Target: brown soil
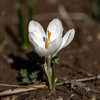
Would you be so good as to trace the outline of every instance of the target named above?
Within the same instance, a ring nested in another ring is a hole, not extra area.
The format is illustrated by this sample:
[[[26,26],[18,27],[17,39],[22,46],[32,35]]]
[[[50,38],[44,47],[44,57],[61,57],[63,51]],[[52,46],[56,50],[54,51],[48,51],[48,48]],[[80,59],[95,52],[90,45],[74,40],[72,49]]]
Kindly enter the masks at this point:
[[[59,65],[56,65],[56,74],[62,77],[65,77],[70,80],[75,79],[84,78],[88,78],[89,76],[83,72],[77,70],[80,69],[84,70],[94,75],[96,75],[100,74],[100,51],[99,53],[100,47],[100,35],[99,30],[97,26],[93,26],[88,28],[86,27],[81,27],[84,23],[84,21],[76,20],[74,21],[73,21],[76,27],[76,34],[74,39],[70,45],[59,52],[57,55],[60,59],[59,61]],[[25,68],[29,70],[38,70],[38,67],[34,67],[35,63],[31,61],[26,57],[26,53],[35,49],[31,46],[30,50],[26,52],[23,48],[22,49],[20,36],[18,28],[18,20],[15,5],[16,0],[1,0],[0,3],[0,12],[5,12],[5,16],[0,20],[0,36],[1,34],[0,40],[4,35],[5,39],[0,48],[1,49],[0,54],[0,84],[14,84],[16,85],[21,84],[20,76],[19,73],[20,69],[24,69]],[[100,94],[96,92],[90,91],[86,91],[82,88],[78,87],[74,90],[70,90],[70,85],[68,84],[63,84],[65,85],[57,86],[56,89],[56,93],[52,94],[50,94],[50,90],[48,89],[41,89],[34,91],[26,92],[13,95],[4,97],[0,97],[0,100],[7,100],[2,98],[4,98],[10,97],[10,99],[15,96],[18,97],[14,100],[55,100],[61,97],[64,100],[91,100],[92,96],[95,95],[98,100],[100,99]],[[86,0],[59,0],[55,3],[46,2],[51,0],[36,0],[35,9],[35,14],[49,13],[54,12],[58,12],[57,7],[57,5],[62,4],[63,4],[68,12],[83,12],[87,13],[90,9],[89,4]],[[27,1],[23,0],[18,0],[22,6],[23,11],[26,22],[28,23],[28,5]],[[85,82],[89,88],[94,89],[99,91],[100,89],[100,81],[98,80],[97,80],[95,85],[93,80]],[[4,54],[8,57],[14,59],[14,63],[11,64],[7,63],[7,60],[5,60],[3,54]],[[39,22],[43,25],[45,31],[48,24],[51,20],[47,20],[49,21],[43,21]],[[5,90],[13,88],[11,87],[6,87],[0,86],[0,92],[4,91]],[[68,29],[68,28],[63,20],[62,20],[64,28],[64,34]],[[91,38],[92,36],[92,41],[88,41],[89,36]],[[70,99],[69,99],[71,95],[73,95],[74,93],[74,96]],[[59,80],[60,83],[64,80]]]

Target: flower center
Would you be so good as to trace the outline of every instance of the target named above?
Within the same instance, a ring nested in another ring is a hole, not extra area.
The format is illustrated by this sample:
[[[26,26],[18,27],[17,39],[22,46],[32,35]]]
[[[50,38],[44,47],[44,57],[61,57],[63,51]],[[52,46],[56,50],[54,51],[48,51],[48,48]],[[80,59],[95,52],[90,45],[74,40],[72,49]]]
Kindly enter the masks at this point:
[[[52,41],[50,40],[51,32],[48,30],[47,29],[48,39],[46,42],[46,49],[48,49],[49,43]]]

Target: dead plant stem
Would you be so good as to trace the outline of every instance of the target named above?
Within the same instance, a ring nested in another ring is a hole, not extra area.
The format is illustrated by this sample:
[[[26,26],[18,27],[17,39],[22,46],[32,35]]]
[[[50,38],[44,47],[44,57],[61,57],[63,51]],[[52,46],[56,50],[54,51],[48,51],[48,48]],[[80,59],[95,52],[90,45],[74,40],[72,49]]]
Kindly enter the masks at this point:
[[[35,85],[31,85],[24,88],[18,88],[13,90],[11,89],[0,93],[0,96],[4,96],[9,95],[20,93],[30,91],[40,89],[48,88],[49,87],[45,85],[45,83],[42,84],[44,85],[37,85],[39,84]],[[59,76],[59,78],[64,79],[62,80],[67,80],[67,81],[59,83],[58,83],[54,86],[58,86],[64,84],[71,83],[75,85],[79,86],[85,89],[86,91],[87,87],[80,86],[79,84],[73,82],[68,80],[65,78],[63,78]],[[96,79],[100,79],[100,75],[97,76],[88,78],[80,79],[75,80],[77,81],[86,81]],[[94,90],[95,89],[90,89],[91,91],[100,93],[100,91]],[[11,86],[9,85],[5,84],[7,85],[1,84],[3,86]],[[16,85],[11,85],[15,87]],[[19,86],[17,86],[17,87],[18,87]]]
[[[62,18],[65,22],[69,29],[70,28],[74,28],[75,30],[75,26],[71,19],[64,6],[61,4],[62,5],[58,5],[58,7],[59,13],[60,13]]]

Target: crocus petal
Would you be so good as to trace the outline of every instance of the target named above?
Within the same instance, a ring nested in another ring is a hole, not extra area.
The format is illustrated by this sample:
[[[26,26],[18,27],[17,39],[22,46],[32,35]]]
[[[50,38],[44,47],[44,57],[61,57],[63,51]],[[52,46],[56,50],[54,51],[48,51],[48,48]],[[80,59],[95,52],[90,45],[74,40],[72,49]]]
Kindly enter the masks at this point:
[[[29,40],[35,48],[35,46],[40,46],[41,48],[41,43],[36,36],[32,33],[29,33],[28,38],[29,36]],[[32,34],[33,36],[30,35]]]
[[[73,29],[70,30],[64,35],[61,47],[59,48],[61,49],[65,47],[70,44],[70,43],[73,39],[75,34],[75,30]]]
[[[44,49],[45,47],[45,43],[43,39],[45,38],[45,34],[44,30],[40,24],[38,22],[34,21],[30,21],[28,29],[29,31],[29,37],[30,35],[32,39],[33,38],[34,41],[34,37],[37,37],[39,42],[41,42],[42,45],[41,45]],[[36,41],[35,40],[35,42],[36,42]],[[38,43],[38,45],[39,45],[39,44]]]
[[[51,52],[47,49],[41,48],[43,47],[36,46],[35,49],[36,53],[42,57],[44,56],[45,57],[51,55]]]
[[[49,44],[48,49],[45,49],[38,46],[35,46],[35,49],[36,53],[40,55],[41,56],[47,56],[51,55],[52,56],[60,47],[62,43],[62,38],[56,38],[55,40],[50,43]],[[58,42],[59,42],[59,43],[58,44]]]
[[[64,35],[62,43],[60,47],[53,55],[53,58],[59,51],[60,50],[68,45],[73,39],[75,34],[75,30],[73,29],[70,30]]]
[[[47,28],[47,31],[48,29],[51,33],[50,40],[52,41],[56,39],[58,37],[62,37],[63,26],[62,25],[61,21],[58,19],[53,19],[49,24]],[[48,34],[46,32],[47,36],[48,38]]]
[[[62,38],[59,37],[57,38],[53,41],[49,43],[48,50],[52,53],[50,54],[54,54],[60,47],[62,43]]]

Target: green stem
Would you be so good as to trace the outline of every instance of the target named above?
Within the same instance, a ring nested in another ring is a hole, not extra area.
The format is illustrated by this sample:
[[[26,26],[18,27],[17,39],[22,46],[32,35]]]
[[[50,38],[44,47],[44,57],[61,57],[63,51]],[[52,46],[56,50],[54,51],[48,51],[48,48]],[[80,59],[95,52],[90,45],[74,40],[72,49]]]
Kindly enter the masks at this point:
[[[50,77],[50,71],[51,73],[50,68],[50,60],[48,60],[45,58],[45,63],[44,64],[40,64],[41,68],[42,68],[43,72],[44,73],[49,84],[50,90],[52,86],[50,80],[51,82]],[[49,64],[46,63],[46,59],[48,63]],[[47,66],[47,65],[49,66],[49,70]]]
[[[51,90],[52,88],[52,74],[51,61],[51,57],[50,55],[47,59],[47,74],[50,87]]]
[[[56,92],[55,91],[55,59],[54,57],[52,64],[53,62],[53,66],[51,68],[51,56],[48,56],[45,61],[44,68],[43,65],[41,67],[43,71],[44,72],[49,84],[49,87],[52,93]],[[46,64],[46,62],[47,62],[47,63]]]
[[[52,73],[52,88],[56,87],[55,86],[55,57],[53,60]]]

